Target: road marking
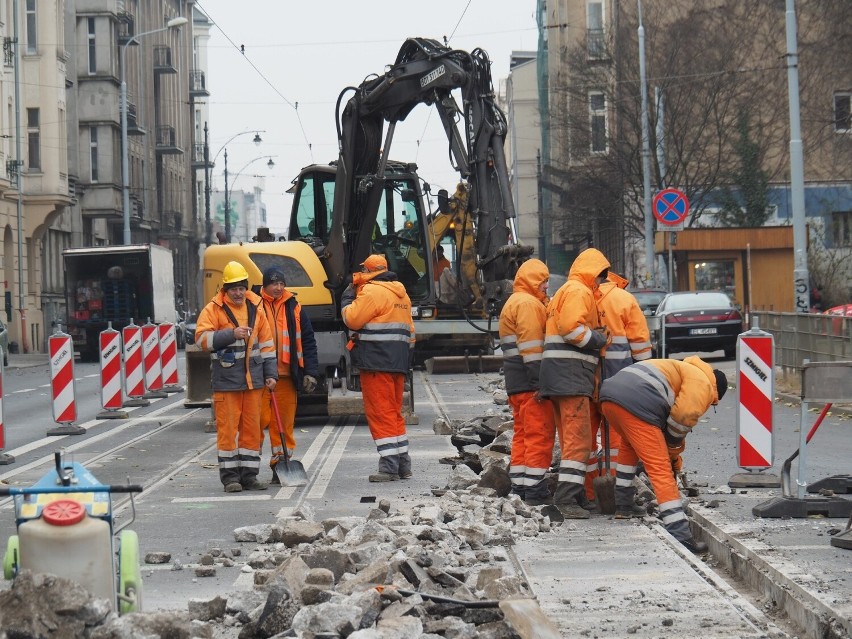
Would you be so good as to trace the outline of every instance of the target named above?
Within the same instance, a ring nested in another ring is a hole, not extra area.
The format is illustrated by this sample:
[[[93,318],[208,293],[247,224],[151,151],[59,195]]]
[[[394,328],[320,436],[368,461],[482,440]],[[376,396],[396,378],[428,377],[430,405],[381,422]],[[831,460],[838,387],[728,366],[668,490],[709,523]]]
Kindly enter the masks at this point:
[[[312,443],[301,460],[306,471],[311,468],[324,445],[326,441],[335,431],[335,426],[331,424],[327,424],[321,431]],[[295,491],[297,487],[282,487],[275,495],[274,499],[290,499]],[[283,515],[279,513],[279,517],[284,517],[289,515],[290,513]]]
[[[322,498],[329,484],[334,471],[343,455],[347,443],[351,435],[354,430],[354,426],[346,426],[338,439],[334,444],[331,451],[321,469],[319,474],[309,492],[306,496],[306,499],[317,499]]]
[[[173,498],[170,503],[198,503],[239,501],[256,500],[254,501],[269,500],[273,498],[273,497],[267,494],[263,495],[253,495],[227,496],[195,498],[194,497],[180,498]]]
[[[37,389],[23,389],[14,391],[13,390],[10,394],[34,392]]]

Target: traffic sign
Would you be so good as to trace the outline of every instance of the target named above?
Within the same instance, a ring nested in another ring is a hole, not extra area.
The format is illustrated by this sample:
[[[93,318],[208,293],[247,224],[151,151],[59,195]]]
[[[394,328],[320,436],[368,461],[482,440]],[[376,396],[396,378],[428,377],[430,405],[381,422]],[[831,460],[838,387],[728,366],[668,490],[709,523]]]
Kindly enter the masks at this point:
[[[655,218],[662,224],[668,226],[676,226],[682,224],[686,217],[689,211],[689,203],[687,197],[682,191],[671,188],[667,188],[654,195],[653,200],[653,210]]]

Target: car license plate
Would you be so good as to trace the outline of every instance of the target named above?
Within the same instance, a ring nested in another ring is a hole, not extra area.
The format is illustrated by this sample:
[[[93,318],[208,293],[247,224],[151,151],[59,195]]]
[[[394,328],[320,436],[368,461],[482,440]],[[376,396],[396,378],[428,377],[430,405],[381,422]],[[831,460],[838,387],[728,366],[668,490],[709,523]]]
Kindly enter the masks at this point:
[[[717,328],[697,328],[690,330],[690,335],[710,335],[717,334]]]

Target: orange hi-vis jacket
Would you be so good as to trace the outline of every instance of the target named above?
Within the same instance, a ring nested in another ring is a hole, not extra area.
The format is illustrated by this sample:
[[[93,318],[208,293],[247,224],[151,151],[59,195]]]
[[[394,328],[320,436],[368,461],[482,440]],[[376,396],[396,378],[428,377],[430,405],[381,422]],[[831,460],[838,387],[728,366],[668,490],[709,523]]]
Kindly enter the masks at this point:
[[[540,290],[541,283],[548,281],[549,273],[546,265],[538,259],[529,259],[521,265],[514,279],[513,292],[504,305],[499,320],[499,333],[501,346],[503,353],[503,367],[507,394],[511,395],[538,390],[540,369],[544,344],[544,329],[546,318],[546,293]]]
[[[591,248],[583,251],[575,260],[569,272],[568,280],[556,293],[548,304],[543,358],[541,368],[540,389],[542,397],[567,396],[592,396],[595,388],[595,373],[598,365],[600,350],[606,343],[606,339],[598,329],[600,322],[594,296],[597,276],[611,265],[600,250]]]
[[[597,292],[597,305],[602,324],[608,329],[610,340],[601,351],[602,361],[602,380],[611,377],[620,370],[635,362],[651,358],[651,349],[650,336],[646,319],[634,296],[625,289],[629,281],[615,273],[609,272],[607,281],[600,285]]]
[[[670,359],[651,359],[631,365],[603,382],[600,391],[600,401],[615,403],[645,422],[659,427],[663,432],[669,447],[680,446],[687,435],[710,406],[719,402],[713,369],[697,356],[689,356],[682,361]]]
[[[289,299],[294,298],[293,294],[285,289],[283,293],[279,298],[275,299],[262,290],[260,294],[263,300],[262,307],[269,323],[273,328],[273,339],[278,357],[278,377],[291,376],[292,358],[291,353],[295,355],[297,365],[300,370],[305,368],[302,340],[301,317],[301,305],[296,301],[294,311],[294,322],[295,334],[291,335],[287,320],[286,303]],[[295,345],[295,354],[292,346]]]
[[[346,297],[342,300],[342,314],[345,325],[358,335],[352,335],[352,353],[356,366],[360,369],[370,371],[408,374],[410,358],[415,342],[415,330],[411,315],[411,303],[403,284],[396,279],[396,274],[390,271],[362,274],[356,287],[354,301]]]
[[[263,388],[265,379],[278,377],[277,361],[271,329],[261,308],[261,298],[250,291],[246,292],[245,303],[239,307],[232,305],[224,291],[220,291],[202,310],[198,317],[196,329],[196,343],[203,349],[211,352],[212,366],[212,387],[214,391],[237,391]],[[226,305],[240,325],[252,326],[252,332],[247,340],[235,340],[234,334],[235,325],[225,310]],[[225,366],[225,350],[233,354],[233,366]]]

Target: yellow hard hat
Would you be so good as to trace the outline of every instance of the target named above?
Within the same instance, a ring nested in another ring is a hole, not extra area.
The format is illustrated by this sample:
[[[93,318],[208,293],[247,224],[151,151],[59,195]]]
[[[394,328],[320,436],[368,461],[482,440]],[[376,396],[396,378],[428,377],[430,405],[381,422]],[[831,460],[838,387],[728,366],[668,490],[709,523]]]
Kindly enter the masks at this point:
[[[238,261],[232,261],[224,266],[222,283],[225,284],[233,283],[248,280],[248,274],[245,268]]]

